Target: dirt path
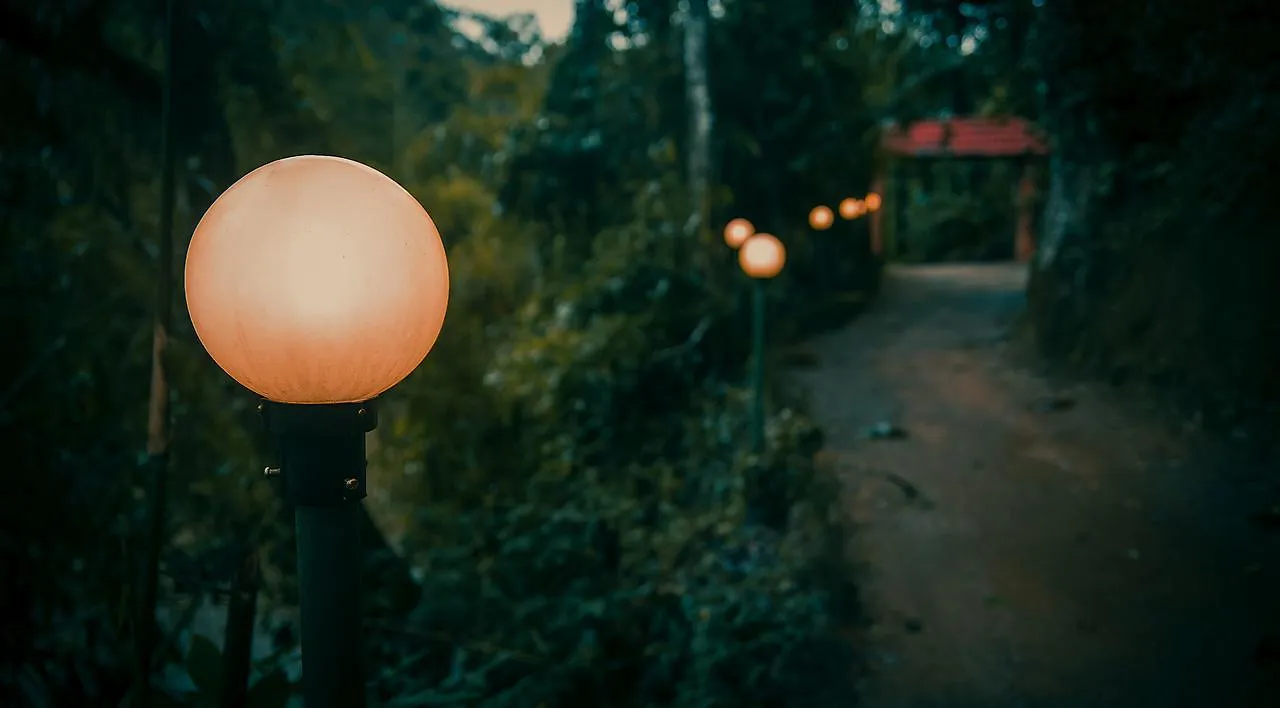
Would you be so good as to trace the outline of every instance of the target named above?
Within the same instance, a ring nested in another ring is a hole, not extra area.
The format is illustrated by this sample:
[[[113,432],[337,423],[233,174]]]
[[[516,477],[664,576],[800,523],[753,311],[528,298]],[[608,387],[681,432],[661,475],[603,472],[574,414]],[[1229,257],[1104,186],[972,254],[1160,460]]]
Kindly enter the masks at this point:
[[[795,375],[811,392],[813,413],[828,432],[827,456],[847,480],[860,560],[865,562],[864,598],[873,622],[867,631],[868,671],[864,695],[868,708],[1191,708],[1280,707],[1280,533],[1260,529],[1249,517],[1276,499],[1260,468],[1236,464],[1228,445],[1205,451],[1193,435],[1176,435],[1098,385],[1055,390],[1043,377],[1015,365],[1006,350],[1005,333],[1021,308],[1025,269],[1005,264],[914,267],[890,270],[878,305],[852,325],[808,344],[819,364]],[[903,439],[867,439],[865,430],[883,420],[902,426]]]

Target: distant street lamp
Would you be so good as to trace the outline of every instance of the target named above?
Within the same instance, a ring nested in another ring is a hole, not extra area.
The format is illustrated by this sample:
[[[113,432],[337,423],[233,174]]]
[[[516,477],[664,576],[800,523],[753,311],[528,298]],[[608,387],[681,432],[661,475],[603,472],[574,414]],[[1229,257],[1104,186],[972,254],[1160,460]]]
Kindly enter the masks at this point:
[[[735,218],[728,222],[724,230],[724,239],[727,245],[735,249],[740,247],[746,239],[755,233],[754,225],[749,221],[743,218]]]
[[[868,212],[875,212],[882,206],[882,196],[874,192],[873,192],[866,195],[864,202]]]
[[[864,202],[853,197],[849,197],[841,201],[838,207],[838,210],[841,217],[847,220],[853,220],[863,215],[866,211],[866,206]]]
[[[831,209],[823,204],[815,207],[810,211],[809,218],[809,224],[815,230],[821,231],[829,229],[834,222],[834,215]]]
[[[271,162],[242,177],[214,202],[196,227],[187,253],[185,275],[187,304],[195,332],[213,360],[237,382],[266,399],[259,408],[280,452],[280,468],[266,471],[282,476],[286,501],[295,507],[304,700],[307,708],[350,708],[364,705],[361,634],[359,504],[366,495],[365,434],[376,427],[375,398],[402,380],[425,359],[443,326],[449,290],[447,259],[438,231],[424,208],[396,182],[371,167],[337,157],[306,155]]]
[[[783,269],[786,257],[785,248],[780,240],[771,234],[757,233],[746,240],[739,250],[739,264],[743,271],[754,280],[753,307],[753,365],[752,376],[753,398],[752,418],[753,448],[758,453],[764,450],[764,422],[765,418],[764,395],[765,371],[764,367],[765,351],[765,298],[764,281],[774,277]]]

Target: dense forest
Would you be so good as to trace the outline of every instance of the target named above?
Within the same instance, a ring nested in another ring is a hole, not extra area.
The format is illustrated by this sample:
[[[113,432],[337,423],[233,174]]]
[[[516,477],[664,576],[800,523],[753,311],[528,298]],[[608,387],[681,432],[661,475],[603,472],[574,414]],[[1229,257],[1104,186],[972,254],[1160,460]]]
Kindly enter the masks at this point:
[[[769,390],[766,452],[748,446],[748,285],[719,229],[740,216],[787,242],[788,266],[769,287],[769,370],[785,365],[788,344],[856,315],[877,293],[881,264],[869,251],[866,218],[816,233],[805,222],[811,207],[873,190],[882,126],[950,115],[1025,116],[1049,135],[1042,238],[1034,263],[1026,331],[1051,360],[1115,381],[1154,387],[1207,419],[1234,426],[1275,412],[1280,393],[1274,206],[1278,80],[1276,8],[1257,2],[946,1],[576,0],[574,28],[564,43],[544,42],[531,16],[492,18],[419,1],[173,0],[171,85],[164,78],[166,3],[147,0],[0,0],[0,232],[4,382],[0,387],[0,431],[10,462],[0,515],[0,603],[8,609],[0,642],[0,701],[7,705],[143,705],[135,659],[143,616],[160,618],[149,705],[234,705],[238,679],[257,708],[286,705],[297,677],[293,541],[288,512],[259,472],[269,457],[252,397],[223,374],[198,345],[176,287],[166,298],[174,324],[157,337],[157,273],[177,269],[196,220],[228,185],[262,163],[293,154],[337,154],[372,165],[403,184],[432,214],[448,249],[452,289],[445,329],[428,362],[383,399],[383,422],[371,437],[366,572],[370,695],[381,705],[574,706],[849,706],[856,700],[858,599],[836,479],[814,460],[823,435],[783,387]],[[929,225],[931,209],[988,234],[1012,219],[1012,171],[995,165],[984,189],[928,194],[918,168],[909,224]],[[156,494],[164,494],[158,595],[149,607],[146,569]],[[173,426],[156,437],[153,349]],[[162,126],[172,143],[172,225],[164,216]]]
[[[1042,121],[1054,137],[1057,150],[1038,271],[1031,293],[1036,334],[1044,349],[1118,383],[1145,383],[1170,392],[1182,407],[1215,425],[1231,427],[1262,419],[1275,424],[1280,387],[1275,358],[1280,348],[1280,321],[1269,312],[1280,293],[1273,271],[1280,256],[1270,198],[1278,185],[1269,166],[1280,149],[1272,119],[1280,106],[1273,97],[1280,77],[1277,50],[1269,39],[1280,25],[1275,9],[1263,3],[1234,0],[1206,8],[1189,2],[1166,5],[1081,3],[1046,4],[1037,54],[1045,77]]]

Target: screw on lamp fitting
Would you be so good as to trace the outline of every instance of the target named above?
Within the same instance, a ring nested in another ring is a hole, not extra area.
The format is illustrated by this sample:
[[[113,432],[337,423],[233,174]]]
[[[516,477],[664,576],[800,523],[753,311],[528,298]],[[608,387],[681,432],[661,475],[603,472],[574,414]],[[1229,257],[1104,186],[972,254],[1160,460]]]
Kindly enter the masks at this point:
[[[278,468],[286,502],[295,506],[321,506],[342,505],[364,499],[366,467],[364,435],[377,426],[377,411],[373,401],[351,404],[298,405],[265,401],[264,416],[267,429],[275,441],[280,455]]]

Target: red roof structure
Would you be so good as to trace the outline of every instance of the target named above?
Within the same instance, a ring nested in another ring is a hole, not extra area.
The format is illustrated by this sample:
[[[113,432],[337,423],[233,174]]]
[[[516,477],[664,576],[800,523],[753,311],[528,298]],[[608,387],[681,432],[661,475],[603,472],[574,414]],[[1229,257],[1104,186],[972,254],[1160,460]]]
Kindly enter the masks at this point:
[[[1031,123],[1021,118],[965,118],[919,121],[904,127],[894,124],[887,127],[882,134],[882,147],[893,155],[923,157],[1013,157],[1025,155],[1046,155],[1049,151],[1047,141]]]

